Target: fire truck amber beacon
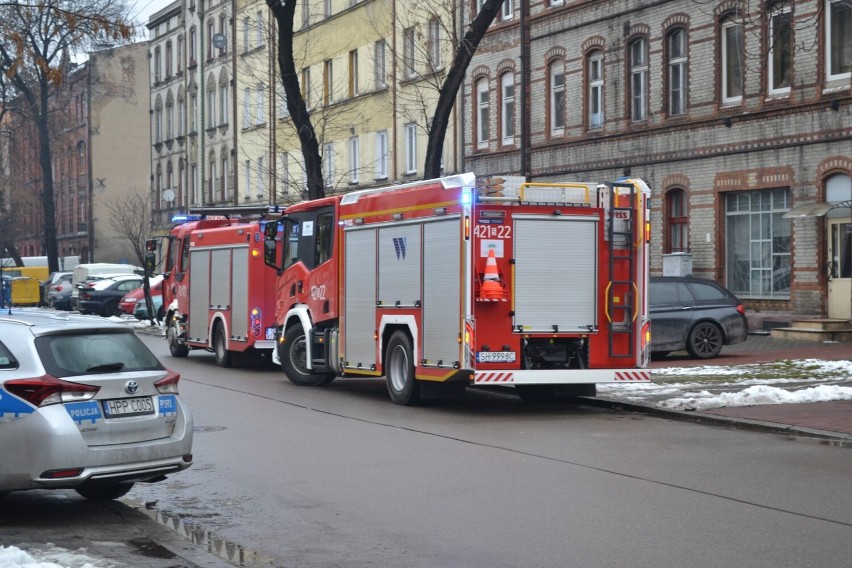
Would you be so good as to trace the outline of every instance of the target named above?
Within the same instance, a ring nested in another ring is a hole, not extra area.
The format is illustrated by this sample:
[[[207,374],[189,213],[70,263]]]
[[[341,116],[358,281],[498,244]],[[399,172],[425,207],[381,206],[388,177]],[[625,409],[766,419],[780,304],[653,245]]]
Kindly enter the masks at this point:
[[[296,385],[319,387],[343,376],[385,380],[390,400],[404,406],[481,387],[502,388],[529,403],[573,396],[594,396],[597,383],[650,381],[650,324],[648,311],[650,187],[642,180],[524,182],[465,173],[436,179],[368,189],[295,204],[276,211],[252,207],[199,210],[173,223],[165,253],[164,304],[167,316],[166,337],[172,357],[185,357],[192,351],[213,352],[215,364],[224,367],[258,357],[279,365],[287,379]]]

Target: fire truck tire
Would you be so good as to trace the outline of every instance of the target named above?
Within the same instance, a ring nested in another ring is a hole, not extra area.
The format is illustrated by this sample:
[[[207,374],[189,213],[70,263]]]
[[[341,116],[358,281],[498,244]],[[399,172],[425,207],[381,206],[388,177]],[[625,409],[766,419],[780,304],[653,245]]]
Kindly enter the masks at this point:
[[[214,343],[213,348],[215,361],[218,366],[223,368],[227,368],[231,366],[232,360],[231,354],[227,347],[227,343],[225,335],[224,326],[216,324],[214,332]]]
[[[409,337],[405,332],[397,330],[390,337],[385,355],[385,370],[388,390],[392,402],[402,405],[415,405],[419,403],[420,386],[415,377],[413,349]]]
[[[722,331],[716,324],[709,322],[700,322],[691,329],[686,344],[687,350],[692,357],[702,359],[706,359],[716,357],[720,352],[722,348],[724,340]]]
[[[279,355],[282,369],[290,381],[299,386],[323,386],[331,382],[336,376],[332,373],[313,373],[307,366],[307,354],[305,334],[301,325],[293,325],[285,331],[284,340],[279,346]]]
[[[189,351],[188,347],[179,343],[177,336],[177,331],[173,322],[169,321],[166,331],[166,336],[170,352],[173,357],[187,357]]]

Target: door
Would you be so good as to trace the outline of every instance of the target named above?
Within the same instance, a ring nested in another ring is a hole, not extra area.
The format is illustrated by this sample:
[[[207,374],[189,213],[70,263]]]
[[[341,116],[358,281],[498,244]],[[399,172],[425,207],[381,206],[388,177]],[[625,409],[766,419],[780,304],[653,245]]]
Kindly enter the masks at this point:
[[[828,219],[828,260],[826,270],[829,278],[828,283],[828,318],[850,319],[852,315],[852,223],[847,219]]]

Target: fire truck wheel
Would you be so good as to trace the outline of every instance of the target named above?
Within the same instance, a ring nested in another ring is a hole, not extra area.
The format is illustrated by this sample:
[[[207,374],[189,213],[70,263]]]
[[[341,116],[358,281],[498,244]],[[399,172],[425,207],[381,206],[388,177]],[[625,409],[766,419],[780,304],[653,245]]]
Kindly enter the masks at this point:
[[[227,343],[223,325],[216,325],[214,333],[214,355],[216,364],[220,367],[227,368],[231,366],[231,354],[227,347]]]
[[[390,398],[394,403],[404,405],[416,405],[419,401],[419,384],[415,378],[413,351],[409,337],[405,332],[398,330],[391,335],[385,356],[386,379]]]
[[[189,350],[186,346],[179,343],[178,341],[176,328],[170,317],[167,325],[166,336],[170,352],[173,357],[187,357]]]
[[[716,357],[720,353],[723,343],[723,335],[721,329],[716,325],[710,322],[700,322],[691,330],[687,339],[687,350],[692,357],[703,359]]]
[[[332,373],[314,373],[307,368],[307,358],[306,339],[302,326],[297,324],[292,326],[285,331],[284,340],[279,346],[279,355],[282,369],[290,381],[299,386],[322,386],[331,382],[336,376]]]

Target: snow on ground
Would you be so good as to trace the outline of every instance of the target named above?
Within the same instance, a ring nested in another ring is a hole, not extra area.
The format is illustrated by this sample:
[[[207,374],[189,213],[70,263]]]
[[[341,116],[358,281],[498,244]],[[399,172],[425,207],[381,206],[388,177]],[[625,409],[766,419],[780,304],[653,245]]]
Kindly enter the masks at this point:
[[[756,365],[712,366],[653,369],[651,383],[598,385],[599,396],[640,404],[654,404],[663,408],[678,410],[703,410],[711,408],[852,400],[852,361],[807,360],[785,360]]]
[[[107,568],[115,565],[107,561],[89,556],[84,549],[72,551],[48,543],[42,547],[27,552],[14,546],[0,546],[0,567],[7,568]]]

